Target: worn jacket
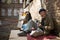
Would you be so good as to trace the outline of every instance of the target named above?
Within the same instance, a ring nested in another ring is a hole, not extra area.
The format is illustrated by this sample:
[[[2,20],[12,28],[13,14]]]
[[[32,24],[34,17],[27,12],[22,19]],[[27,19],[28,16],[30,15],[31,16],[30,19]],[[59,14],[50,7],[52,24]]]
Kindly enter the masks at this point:
[[[44,34],[49,34],[51,30],[53,30],[54,29],[53,22],[52,18],[47,15],[46,16],[44,19],[43,18],[41,23],[43,28],[42,28],[44,32]]]

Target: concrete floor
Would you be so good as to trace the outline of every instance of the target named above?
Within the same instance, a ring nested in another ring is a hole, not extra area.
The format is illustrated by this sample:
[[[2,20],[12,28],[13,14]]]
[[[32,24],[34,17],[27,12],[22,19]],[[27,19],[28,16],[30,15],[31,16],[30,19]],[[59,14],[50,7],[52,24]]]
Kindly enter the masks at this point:
[[[10,35],[9,40],[27,40],[27,37],[19,37],[17,34],[21,32],[18,30],[11,30],[11,34]]]
[[[8,27],[3,26],[5,27],[0,27],[0,40],[27,40],[27,37],[19,37],[17,34],[21,32],[18,30],[9,30],[11,29],[7,26]],[[60,38],[58,36],[57,39],[51,39],[54,40],[60,40]]]
[[[27,39],[26,35],[25,37],[23,36],[19,37],[17,34],[21,32],[18,30],[11,30],[11,34],[10,35],[9,40],[27,40]],[[58,39],[49,39],[52,40],[60,40],[60,38],[56,38]]]

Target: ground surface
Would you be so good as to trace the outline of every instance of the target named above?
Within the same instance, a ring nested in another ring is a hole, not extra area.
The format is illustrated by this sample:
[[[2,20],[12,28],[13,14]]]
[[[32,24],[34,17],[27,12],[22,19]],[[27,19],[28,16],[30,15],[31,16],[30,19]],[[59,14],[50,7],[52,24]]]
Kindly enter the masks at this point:
[[[9,40],[27,40],[27,38],[23,36],[19,37],[17,34],[21,32],[18,30],[11,30],[11,34],[10,35]]]
[[[9,40],[27,40],[27,37],[25,36],[20,36],[20,38],[17,34],[21,32],[18,30],[11,30],[11,31],[10,35]],[[60,38],[56,38],[58,39],[50,39],[53,40],[60,40]]]
[[[27,40],[27,37],[26,36],[21,36],[20,37],[17,34],[20,33],[21,31],[18,30],[8,30],[8,28],[5,27],[5,28],[4,27],[3,28],[0,28],[0,40]],[[57,39],[51,39],[51,40],[60,40],[60,38],[57,38]],[[2,30],[2,29],[4,29]],[[6,28],[6,29],[5,28]],[[9,36],[8,36],[9,35]]]

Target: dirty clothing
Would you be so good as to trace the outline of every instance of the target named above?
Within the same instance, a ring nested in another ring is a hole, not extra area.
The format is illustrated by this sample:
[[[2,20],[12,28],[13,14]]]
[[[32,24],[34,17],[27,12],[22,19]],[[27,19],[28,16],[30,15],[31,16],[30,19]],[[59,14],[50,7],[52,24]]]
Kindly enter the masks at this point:
[[[52,19],[51,21],[47,15],[44,19],[43,17],[40,23],[42,26],[40,27],[39,28],[44,31],[44,34],[49,34],[51,30],[53,30],[54,27],[51,25],[53,24]],[[36,21],[31,20],[27,23],[26,27],[27,25],[27,27],[25,31],[32,31],[32,27],[34,27],[36,30],[38,27]],[[44,27],[47,26],[47,28]]]

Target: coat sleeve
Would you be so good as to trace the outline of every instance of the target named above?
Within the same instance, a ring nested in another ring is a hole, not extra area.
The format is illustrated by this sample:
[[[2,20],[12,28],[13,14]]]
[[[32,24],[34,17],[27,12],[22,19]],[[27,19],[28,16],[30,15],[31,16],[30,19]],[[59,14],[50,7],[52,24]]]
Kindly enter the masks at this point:
[[[47,25],[47,30],[53,30],[54,28],[53,24],[54,26],[52,18],[48,16],[47,17],[46,21],[47,20],[46,24],[47,23],[46,27]]]

